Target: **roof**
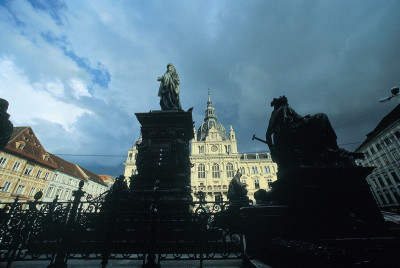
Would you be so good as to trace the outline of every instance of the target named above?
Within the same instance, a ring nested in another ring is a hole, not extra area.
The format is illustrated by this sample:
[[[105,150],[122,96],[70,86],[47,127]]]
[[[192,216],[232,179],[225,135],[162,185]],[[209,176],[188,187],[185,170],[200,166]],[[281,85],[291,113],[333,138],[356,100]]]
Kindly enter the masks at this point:
[[[365,141],[356,149],[356,152],[369,142],[375,138],[377,136],[385,129],[396,121],[400,119],[400,104],[399,104],[389,113],[384,117],[383,118],[375,128],[375,129],[366,135],[367,137]]]
[[[247,157],[246,161],[247,160],[257,160],[256,156],[257,154],[259,158],[257,159],[271,159],[271,157],[268,157],[268,153],[245,153],[241,154],[241,155],[240,159],[244,159],[244,155],[248,156]]]
[[[108,175],[98,175],[105,183],[110,182],[115,182],[115,179],[112,177]]]
[[[61,171],[62,172],[85,181],[87,180],[86,178],[80,171],[76,165],[76,164],[71,163],[55,155],[51,154],[50,154],[52,159],[54,160],[57,165],[57,170]]]
[[[197,134],[197,141],[204,141],[209,134],[209,131],[213,128],[215,128],[222,139],[223,140],[228,140],[227,136],[226,131],[223,125],[217,121],[217,117],[215,113],[215,109],[212,105],[211,97],[209,92],[208,96],[207,107],[205,111],[205,114],[204,121],[198,129]]]
[[[27,126],[25,127],[14,127],[13,132],[8,143],[2,150],[7,151],[7,152],[18,156],[23,157],[29,160],[53,169],[57,168],[56,164],[50,156],[46,161],[43,156],[49,153],[43,148],[43,147],[31,128],[31,127]],[[24,145],[23,149],[18,149],[18,143],[23,143]]]
[[[89,180],[93,181],[100,184],[104,186],[109,186],[98,176],[100,175],[97,175],[90,171],[80,166],[78,167],[81,168],[83,172],[87,175]]]

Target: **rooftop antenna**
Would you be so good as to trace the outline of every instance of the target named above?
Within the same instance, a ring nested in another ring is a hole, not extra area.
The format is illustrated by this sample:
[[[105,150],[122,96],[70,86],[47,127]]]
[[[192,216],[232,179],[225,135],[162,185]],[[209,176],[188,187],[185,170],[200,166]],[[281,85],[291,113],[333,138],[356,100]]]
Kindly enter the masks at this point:
[[[379,100],[380,103],[383,103],[388,101],[395,97],[398,101],[400,104],[400,97],[399,90],[399,86],[396,86],[391,89],[391,94],[393,95],[389,96],[388,96]]]

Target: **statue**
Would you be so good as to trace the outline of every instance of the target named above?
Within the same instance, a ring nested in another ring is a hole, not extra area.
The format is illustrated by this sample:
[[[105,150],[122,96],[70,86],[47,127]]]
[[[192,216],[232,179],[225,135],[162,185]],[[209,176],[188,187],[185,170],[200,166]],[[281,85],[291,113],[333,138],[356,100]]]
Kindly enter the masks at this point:
[[[237,172],[229,184],[228,192],[227,196],[230,202],[231,201],[244,201],[248,202],[249,200],[248,196],[247,195],[247,190],[245,184],[244,184],[239,180],[242,175],[238,169]]]
[[[7,112],[9,104],[7,100],[0,98],[0,149],[4,148],[7,144],[13,132],[13,125],[9,119],[10,115]]]
[[[304,117],[298,114],[288,105],[288,99],[284,96],[281,97],[272,101],[271,104],[274,108],[271,116],[266,134],[266,142],[269,146],[272,158],[278,165],[280,169],[290,166],[298,165],[309,166],[334,165],[354,165],[354,161],[349,156],[348,152],[339,148],[336,141],[337,137],[326,114],[320,113],[312,116],[308,115]]]
[[[180,82],[179,77],[173,64],[169,63],[167,66],[167,71],[162,77],[158,77],[157,81],[161,81],[158,95],[160,98],[160,105],[162,110],[173,110],[182,111],[179,94],[179,86]]]

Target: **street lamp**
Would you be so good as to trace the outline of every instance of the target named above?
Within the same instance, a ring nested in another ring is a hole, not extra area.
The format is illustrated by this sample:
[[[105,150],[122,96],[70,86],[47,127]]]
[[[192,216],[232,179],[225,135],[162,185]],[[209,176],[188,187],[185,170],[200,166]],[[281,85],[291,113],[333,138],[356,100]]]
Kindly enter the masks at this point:
[[[399,90],[399,86],[396,86],[391,89],[391,91],[392,95],[381,99],[378,101],[381,103],[386,102],[393,98],[393,97],[397,97],[396,98],[399,102],[400,104],[400,97]]]

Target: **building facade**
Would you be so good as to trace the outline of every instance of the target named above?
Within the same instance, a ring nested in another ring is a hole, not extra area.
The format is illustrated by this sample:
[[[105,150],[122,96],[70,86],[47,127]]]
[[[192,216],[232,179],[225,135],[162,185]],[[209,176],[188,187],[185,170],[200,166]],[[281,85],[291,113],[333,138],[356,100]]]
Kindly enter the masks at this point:
[[[191,151],[190,160],[193,165],[191,169],[191,186],[196,200],[198,190],[206,193],[206,201],[212,201],[227,200],[228,185],[238,170],[242,173],[241,180],[245,185],[248,191],[248,197],[254,201],[254,193],[260,189],[270,190],[270,184],[277,179],[277,165],[273,162],[269,153],[238,153],[236,135],[231,125],[228,134],[223,125],[219,123],[209,93],[205,114],[204,121],[195,133],[195,137],[191,142]]]
[[[8,143],[0,152],[0,202],[13,202],[17,195],[21,201],[33,200],[34,195],[40,191],[44,192],[47,187],[49,179],[53,176],[54,172],[57,167],[56,164],[40,143],[33,131],[30,127],[14,127],[12,135]]]
[[[80,180],[85,181],[84,190],[85,192],[95,197],[109,189],[107,184],[97,175],[77,165],[60,158],[47,152],[40,143],[33,131],[30,127],[14,127],[12,135],[7,145],[0,152],[0,202],[13,202],[18,195],[20,201],[33,200],[35,194],[40,191],[44,194],[42,198],[43,202],[52,201],[57,196],[59,201],[67,201],[71,200],[73,191],[77,190]]]
[[[238,153],[236,135],[231,125],[228,134],[223,125],[218,122],[210,95],[209,95],[205,114],[204,121],[197,131],[194,129],[195,134],[190,146],[190,160],[193,165],[191,169],[191,186],[194,199],[196,200],[198,191],[203,191],[206,195],[206,201],[212,201],[227,200],[228,185],[238,170],[242,173],[241,181],[246,184],[249,198],[254,200],[254,192],[260,189],[270,190],[270,184],[277,179],[277,165],[273,162],[269,153]],[[135,143],[133,147],[129,149],[126,162],[124,176],[129,185],[129,177],[137,173],[137,168],[135,162],[138,151],[136,145],[141,143],[141,137]]]
[[[367,177],[367,181],[378,204],[382,209],[396,212],[400,212],[399,205],[400,207],[400,105],[397,105],[389,114],[384,117],[373,131],[368,134],[366,140],[357,148],[356,152],[364,153],[364,159],[360,161],[360,164],[364,166],[372,166],[376,167],[372,173]]]

